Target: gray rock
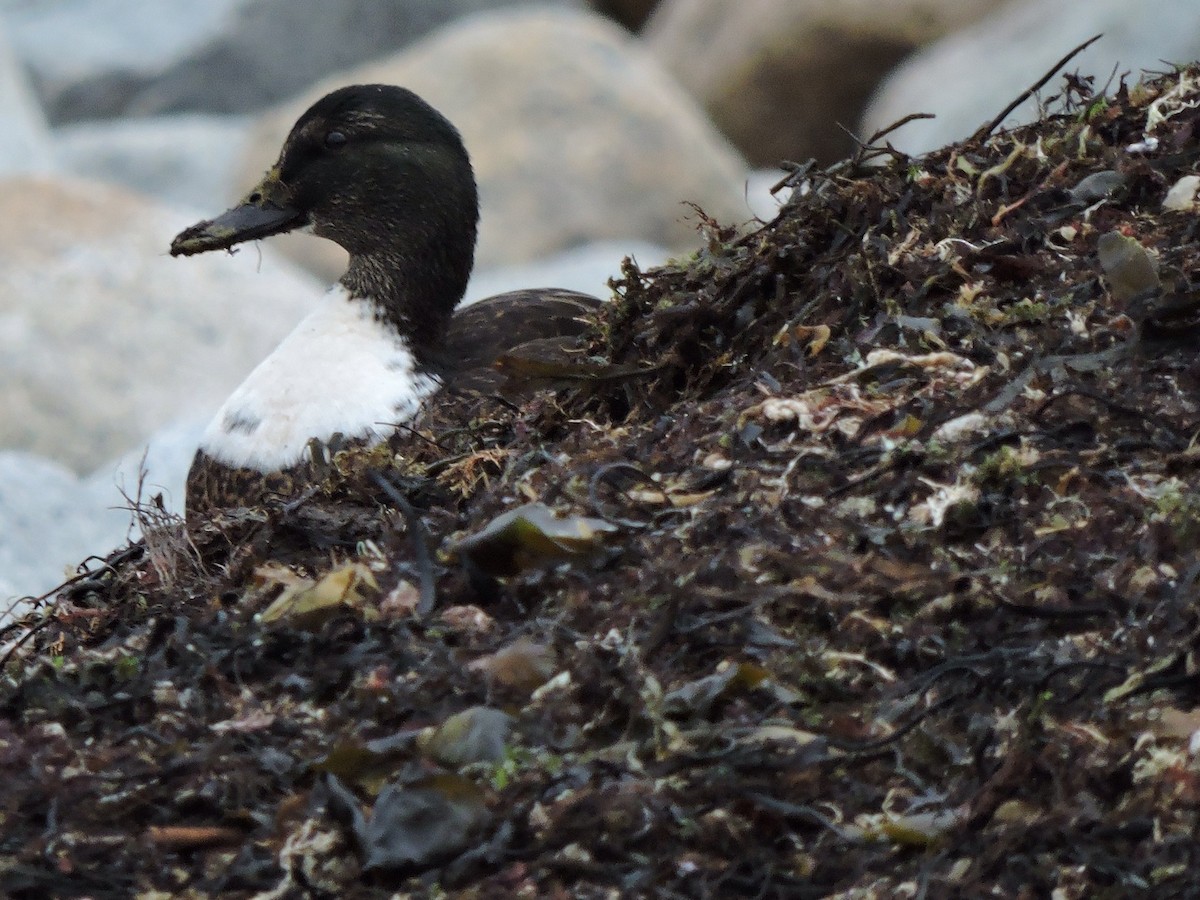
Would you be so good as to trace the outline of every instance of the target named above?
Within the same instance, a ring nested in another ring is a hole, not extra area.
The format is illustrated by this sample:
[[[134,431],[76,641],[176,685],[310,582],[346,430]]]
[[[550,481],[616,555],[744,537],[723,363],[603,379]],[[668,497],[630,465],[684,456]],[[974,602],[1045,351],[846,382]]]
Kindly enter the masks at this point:
[[[157,429],[192,410],[214,408],[318,298],[323,288],[264,249],[249,248],[233,257],[215,254],[189,259],[171,259],[166,253],[173,234],[200,218],[198,213],[170,209],[118,188],[78,180],[17,178],[0,183],[0,246],[4,247],[5,276],[0,282],[0,383],[0,447],[32,451],[82,472],[142,442]]]
[[[29,84],[24,71],[7,40],[6,32],[0,27],[0,136],[0,176],[17,173],[47,171],[53,168],[53,158],[49,133],[46,121]]]
[[[152,118],[94,121],[65,126],[52,131],[56,157],[62,169],[88,179],[119,184],[176,205],[202,209],[234,201],[230,187],[239,157],[243,154],[250,122],[246,117],[197,114],[176,114]]]
[[[829,163],[850,151],[854,144],[839,126],[853,124],[880,78],[913,49],[984,15],[997,6],[996,0],[775,0],[664,0],[643,30],[648,47],[709,112],[716,123],[754,165],[773,165],[784,159],[802,161],[811,157]]]
[[[123,110],[142,84],[231,25],[230,13],[247,0],[207,0],[201,3],[180,3],[175,0],[0,0],[0,16],[7,22],[14,47],[31,72],[36,87],[54,122],[76,117],[92,109],[91,117],[102,117]]]
[[[186,418],[170,423],[159,430],[145,442],[112,461],[98,467],[80,482],[88,496],[99,502],[109,505],[126,497],[146,502],[160,494],[166,511],[183,515],[186,477],[204,429],[216,411],[217,403],[210,408],[198,411]],[[96,546],[103,546],[105,542],[101,539]]]
[[[149,3],[138,0],[60,0],[41,10],[26,9],[18,17],[52,122],[184,111],[238,113],[256,110],[290,96],[327,73],[395,52],[440,26],[469,13],[511,5],[519,0],[224,0],[187,4],[166,0]],[[45,52],[52,32],[59,48],[81,41],[82,57],[65,64]],[[556,0],[556,5],[578,5],[582,0]]]
[[[752,217],[744,201],[745,164],[695,105],[624,30],[595,15],[535,8],[476,16],[444,29],[401,55],[333,76],[267,116],[255,131],[238,189],[250,186],[274,159],[292,123],[314,100],[335,87],[351,83],[388,82],[412,88],[450,118],[463,133],[480,184],[482,215],[477,265],[485,267],[539,258],[597,240],[637,239],[679,250],[699,243],[691,201],[722,222],[742,222]],[[334,255],[320,269],[328,278],[340,274],[345,260]],[[303,241],[295,258],[310,264],[315,257],[311,241]]]
[[[1105,35],[1065,68],[1096,77],[1096,89],[1102,88],[1116,66],[1118,73],[1163,68],[1164,63],[1184,63],[1200,57],[1200,7],[1195,0],[1144,0],[1135,4],[1122,0],[1090,0],[1086,3],[1057,0],[1029,0],[1005,8],[965,30],[928,47],[900,66],[883,84],[865,114],[861,130],[866,134],[916,111],[936,113],[937,119],[914,121],[888,137],[896,147],[913,154],[926,152],[967,136],[999,114],[1004,107],[1043,75],[1061,56],[1097,33]],[[1035,119],[1036,103],[1031,99],[1005,121],[1008,126]],[[1056,77],[1042,91],[1043,97],[1058,93],[1062,81]]]
[[[150,441],[149,446],[131,451],[120,459],[98,468],[91,476],[82,479],[63,465],[33,454],[17,451],[0,451],[0,625],[11,616],[19,615],[29,604],[12,604],[15,598],[41,596],[74,574],[79,564],[90,556],[102,557],[141,535],[129,506],[139,498],[145,504],[161,493],[167,509],[181,513],[184,481],[201,432],[207,420],[207,415],[166,427]]]
[[[13,598],[28,595],[35,597],[51,589],[71,574],[74,566],[90,554],[106,552],[121,541],[131,517],[91,502],[84,487],[75,474],[63,466],[32,454],[13,451],[0,451],[0,624],[5,620]],[[105,505],[112,506],[120,499],[114,490],[113,502]]]
[[[189,110],[240,112],[255,110],[288,97],[331,72],[392,53],[416,41],[442,25],[475,12],[512,5],[519,0],[337,0],[255,0],[239,11],[230,27],[214,41],[145,84],[131,103],[137,113]],[[557,5],[575,5],[579,0],[557,0]]]

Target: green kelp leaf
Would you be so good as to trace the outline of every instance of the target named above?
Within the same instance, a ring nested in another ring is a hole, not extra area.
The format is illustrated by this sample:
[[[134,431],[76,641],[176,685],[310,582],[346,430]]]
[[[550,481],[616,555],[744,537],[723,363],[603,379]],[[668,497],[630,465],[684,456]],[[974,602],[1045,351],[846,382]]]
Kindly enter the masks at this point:
[[[449,858],[468,848],[489,818],[482,791],[469,779],[447,775],[434,777],[412,785],[390,785],[381,792],[375,804],[369,821],[360,823],[356,829],[364,855],[363,871],[420,869]]]
[[[412,747],[419,735],[415,730],[388,738],[364,743],[352,738],[337,743],[331,747],[326,755],[312,765],[312,769],[317,772],[325,772],[336,776],[343,781],[356,784],[373,793],[378,793],[388,779],[393,778],[402,762],[412,755]]]
[[[1100,236],[1097,246],[1100,264],[1109,282],[1113,296],[1119,301],[1125,302],[1142,293],[1157,289],[1160,285],[1157,259],[1135,238],[1113,231]]]
[[[504,758],[506,744],[513,720],[507,713],[491,708],[479,706],[469,708],[451,716],[440,725],[423,730],[417,737],[417,745],[426,756],[449,768],[457,768],[477,762],[496,762]]]
[[[842,756],[844,752],[829,746],[826,736],[795,727],[785,722],[769,722],[761,725],[730,730],[728,733],[735,737],[740,745],[754,745],[758,746],[771,745],[811,749],[815,758],[826,758]]]
[[[337,744],[323,757],[313,765],[314,770],[334,774],[344,781],[356,781],[364,774],[371,770],[379,761],[380,757],[366,749],[362,744],[351,741]]]
[[[469,562],[487,574],[495,576],[512,576],[524,570],[590,556],[599,548],[604,537],[619,529],[602,519],[579,516],[557,517],[549,507],[540,503],[529,503],[498,516],[481,531],[457,542],[451,549],[451,553]]]
[[[351,563],[327,573],[316,582],[304,578],[287,587],[283,592],[260,616],[262,623],[284,621],[299,628],[316,629],[343,609],[359,609],[369,619],[375,611],[365,608],[366,594],[378,590],[378,585],[372,573],[363,564]]]
[[[1110,704],[1123,699],[1144,687],[1147,680],[1169,669],[1178,662],[1178,656],[1174,654],[1169,654],[1155,660],[1148,666],[1142,669],[1133,671],[1124,682],[1108,690],[1103,696],[1103,703]]]
[[[896,815],[888,814],[877,814],[858,817],[857,824],[846,829],[847,834],[865,842],[886,841],[903,846],[922,848],[935,844],[964,821],[964,814],[961,810],[945,809]]]

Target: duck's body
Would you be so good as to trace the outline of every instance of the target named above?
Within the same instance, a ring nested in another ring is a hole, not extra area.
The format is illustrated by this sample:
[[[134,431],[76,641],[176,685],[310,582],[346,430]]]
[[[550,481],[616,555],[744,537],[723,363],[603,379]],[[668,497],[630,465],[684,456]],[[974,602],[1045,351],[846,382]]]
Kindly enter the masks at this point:
[[[415,419],[424,405],[447,384],[469,384],[511,346],[582,330],[581,316],[596,305],[596,299],[564,291],[526,291],[487,299],[454,316],[471,271],[478,216],[477,192],[469,160],[456,129],[411,92],[386,85],[346,87],[320,100],[294,125],[276,165],[238,207],[180,233],[171,247],[175,256],[202,252],[306,226],[344,246],[351,254],[347,272],[319,306],[234,390],[206,431],[188,477],[186,505],[189,515],[208,508],[251,505],[272,494],[288,497],[308,480],[313,447],[378,444]]]

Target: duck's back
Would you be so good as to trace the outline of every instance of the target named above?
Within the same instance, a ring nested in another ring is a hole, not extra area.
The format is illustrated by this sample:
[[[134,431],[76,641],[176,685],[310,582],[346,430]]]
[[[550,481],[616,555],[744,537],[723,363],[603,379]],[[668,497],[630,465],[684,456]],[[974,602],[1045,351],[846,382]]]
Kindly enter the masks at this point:
[[[458,390],[495,390],[504,377],[495,367],[502,357],[524,355],[543,356],[575,343],[587,329],[602,301],[590,295],[562,289],[517,290],[493,296],[460,309],[453,317],[444,347],[434,364]]]

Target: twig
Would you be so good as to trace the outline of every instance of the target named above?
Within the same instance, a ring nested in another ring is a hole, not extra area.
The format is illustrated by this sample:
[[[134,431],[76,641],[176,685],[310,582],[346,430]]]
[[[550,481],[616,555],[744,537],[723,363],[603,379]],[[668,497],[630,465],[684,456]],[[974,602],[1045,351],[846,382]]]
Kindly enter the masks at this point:
[[[876,145],[882,138],[910,122],[916,120],[937,118],[934,114],[920,112],[910,114],[893,123],[881,128],[864,141],[848,128],[840,123],[836,123],[841,130],[848,135],[857,147],[852,161],[856,165],[879,156],[888,155],[895,159],[903,161],[909,158],[908,154],[899,151],[889,143],[885,143],[882,147]]]
[[[425,617],[433,610],[436,599],[436,587],[433,575],[432,561],[428,545],[428,535],[420,518],[413,507],[388,479],[378,472],[373,472],[372,476],[377,485],[381,488],[401,511],[405,518],[419,573],[420,587],[420,597],[416,609],[417,616]]]
[[[0,661],[0,672],[4,669],[14,654],[33,636],[53,620],[50,615],[45,615],[38,622],[28,628],[25,634],[23,635],[13,643]]]
[[[969,140],[974,141],[981,141],[989,135],[1022,103],[1040,89],[1048,82],[1072,59],[1102,37],[1102,34],[1097,34],[1076,47],[1058,61],[1036,82],[1010,103],[998,116],[985,126],[975,132]]]
[[[918,112],[912,113],[890,124],[879,129],[867,139],[866,144],[868,147],[874,144],[890,133],[897,130],[912,121],[926,119],[932,119],[936,118],[935,114],[929,113]]]
[[[891,734],[879,739],[861,742],[845,740],[826,735],[825,737],[831,747],[852,755],[868,754],[898,742],[920,724],[945,708],[966,698],[973,696],[970,691],[962,691],[946,696],[914,715],[913,719],[896,728]]]
[[[150,842],[161,848],[172,850],[190,850],[224,846],[235,846],[244,842],[246,835],[241,829],[227,826],[213,826],[164,825],[147,828],[146,835]]]
[[[793,181],[804,177],[816,167],[816,160],[810,159],[801,164],[784,160],[779,166],[788,173],[768,190],[772,196],[786,187],[794,187]]]

